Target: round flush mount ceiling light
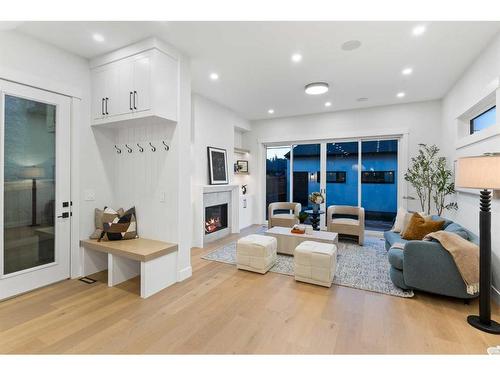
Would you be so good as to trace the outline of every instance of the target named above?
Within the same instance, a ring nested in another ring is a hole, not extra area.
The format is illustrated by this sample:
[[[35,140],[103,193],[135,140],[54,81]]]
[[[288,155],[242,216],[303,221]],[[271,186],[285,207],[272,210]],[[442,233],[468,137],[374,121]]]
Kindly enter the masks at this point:
[[[400,92],[395,95],[399,98],[401,98],[405,97],[406,93],[405,95],[405,92]]]
[[[104,41],[104,37],[100,34],[95,33],[95,34],[92,35],[93,39],[97,42],[102,42]]]
[[[413,28],[412,33],[415,36],[419,36],[425,33],[426,29],[426,26],[424,25],[418,25]]]
[[[269,109],[268,112],[268,114],[274,114],[274,109]]]
[[[305,86],[305,90],[306,94],[311,95],[320,95],[325,93],[329,91],[329,87],[328,83],[324,82],[312,82],[314,83],[310,83]]]
[[[345,51],[351,51],[357,49],[361,46],[361,42],[358,40],[350,40],[345,42],[341,45],[341,49]]]
[[[210,77],[211,80],[215,81],[219,79],[219,75],[216,73],[211,73],[209,77]]]
[[[332,103],[328,101],[327,102],[326,101],[324,105],[326,106],[324,107],[329,107],[333,104]]]
[[[291,56],[291,60],[296,63],[300,62],[302,59],[302,55],[300,53],[296,53]]]
[[[405,75],[411,75],[413,71],[413,69],[411,68],[406,68],[402,70],[402,74]]]

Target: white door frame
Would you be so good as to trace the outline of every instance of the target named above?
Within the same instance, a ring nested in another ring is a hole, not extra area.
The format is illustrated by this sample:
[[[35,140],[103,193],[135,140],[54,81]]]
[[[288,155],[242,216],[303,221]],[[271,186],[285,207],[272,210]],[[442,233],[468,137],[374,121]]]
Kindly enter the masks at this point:
[[[49,104],[56,105],[56,139],[55,152],[56,164],[55,177],[56,181],[55,192],[55,262],[12,273],[7,275],[3,275],[3,229],[4,225],[3,204],[0,219],[2,230],[0,234],[0,243],[2,247],[0,253],[0,300],[15,295],[70,277],[71,247],[71,216],[67,218],[57,218],[61,213],[70,211],[70,207],[62,208],[62,201],[71,202],[71,151],[70,147],[71,133],[71,99],[68,97],[21,84],[0,80],[0,155],[1,165],[3,165],[4,151],[4,111],[5,95],[11,95]],[[4,173],[2,168],[0,172],[0,201],[3,202],[4,196]]]
[[[293,146],[303,144],[321,144],[321,150],[320,162],[321,168],[321,179],[320,188],[326,188],[326,144],[334,142],[358,142],[358,166],[361,165],[362,151],[362,142],[372,140],[398,140],[398,156],[397,154],[398,166],[397,195],[397,206],[407,208],[407,202],[404,198],[407,194],[407,184],[404,178],[404,171],[406,171],[408,164],[408,139],[409,133],[407,129],[402,129],[394,132],[374,131],[369,134],[363,135],[356,132],[351,135],[345,134],[338,138],[309,139],[301,139],[292,141],[276,140],[257,140],[262,146],[263,151],[260,155],[264,158],[261,163],[264,167],[262,171],[261,187],[262,191],[261,202],[261,206],[265,208],[266,202],[266,183],[266,151],[267,147],[290,146],[291,150],[290,165],[290,201],[293,201]],[[358,168],[358,206],[361,206],[361,168]],[[265,222],[265,209],[261,215],[261,222]],[[321,224],[324,230],[326,220],[322,220]],[[320,209],[326,209],[326,205],[322,205]]]

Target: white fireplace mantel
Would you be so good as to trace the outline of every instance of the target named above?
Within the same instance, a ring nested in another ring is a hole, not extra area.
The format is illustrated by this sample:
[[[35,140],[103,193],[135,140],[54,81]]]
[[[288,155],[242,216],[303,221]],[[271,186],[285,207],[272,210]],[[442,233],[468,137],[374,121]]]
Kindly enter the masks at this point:
[[[239,233],[239,192],[240,186],[235,184],[228,184],[226,185],[197,185],[196,190],[195,199],[193,203],[194,208],[193,223],[194,226],[193,231],[194,236],[193,241],[193,246],[198,247],[202,247],[204,242],[205,233],[204,226],[204,195],[209,194],[223,192],[227,192],[231,193],[231,212],[229,213],[230,217],[230,221],[231,233]]]

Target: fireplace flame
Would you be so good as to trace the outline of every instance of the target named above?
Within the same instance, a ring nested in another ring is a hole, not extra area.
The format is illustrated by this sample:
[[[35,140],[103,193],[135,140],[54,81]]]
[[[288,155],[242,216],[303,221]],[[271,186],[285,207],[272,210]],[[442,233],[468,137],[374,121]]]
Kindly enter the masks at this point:
[[[213,217],[215,218],[211,218],[205,222],[205,229],[206,233],[211,233],[217,230],[217,229],[221,227],[221,221],[220,217]]]

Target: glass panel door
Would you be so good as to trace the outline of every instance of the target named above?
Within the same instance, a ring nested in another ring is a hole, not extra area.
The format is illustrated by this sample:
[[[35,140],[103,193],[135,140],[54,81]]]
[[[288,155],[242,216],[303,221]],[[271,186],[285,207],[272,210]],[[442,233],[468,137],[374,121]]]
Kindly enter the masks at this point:
[[[313,208],[308,199],[309,194],[313,192],[319,192],[320,190],[321,152],[321,148],[320,144],[302,144],[302,145],[293,145],[293,197],[292,201],[302,204],[302,210]]]
[[[398,140],[375,140],[362,142],[361,206],[365,208],[365,225],[367,230],[389,230],[397,213],[398,151]]]
[[[268,208],[270,203],[277,202],[289,202],[290,182],[290,146],[285,146],[283,147],[268,147],[266,150],[267,155],[266,162],[266,205],[265,209],[266,221],[268,218]]]
[[[358,206],[358,141],[342,142],[328,143],[326,148],[327,152],[326,172],[326,206],[335,205],[341,205]]]
[[[4,275],[54,262],[55,258],[54,233],[55,184],[55,122],[56,106],[10,95],[5,95],[4,156]]]
[[[3,204],[0,264],[0,299],[30,290],[69,277],[70,221],[70,157],[69,153],[70,99],[66,97],[25,86],[0,80],[1,108],[1,148],[2,166],[0,186],[2,190],[0,194]]]

